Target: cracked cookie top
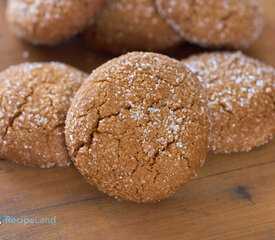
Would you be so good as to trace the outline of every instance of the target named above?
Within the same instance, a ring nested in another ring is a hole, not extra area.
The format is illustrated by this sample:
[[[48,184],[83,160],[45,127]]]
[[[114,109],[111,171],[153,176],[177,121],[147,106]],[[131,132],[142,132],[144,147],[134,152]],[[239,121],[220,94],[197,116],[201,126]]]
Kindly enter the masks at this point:
[[[53,62],[51,63],[26,63],[11,67],[0,73],[0,154],[0,158],[11,160],[29,166],[47,167],[67,165],[71,162],[65,146],[64,127],[66,114],[74,95],[87,75],[76,69],[60,63]]]
[[[116,54],[132,51],[161,51],[175,46],[184,41],[159,15],[152,0],[109,0],[104,9],[99,15],[89,29],[85,31],[83,37],[86,43],[94,48],[109,52]]]
[[[231,152],[248,151],[253,147],[264,143],[270,139],[275,131],[275,72],[274,68],[259,61],[246,56],[239,52],[232,53],[226,52],[218,52],[214,53],[207,53],[191,56],[190,58],[183,60],[184,64],[194,72],[205,86],[207,90],[210,110],[210,121],[211,125],[210,129],[209,148],[215,152]]]
[[[11,29],[16,36],[32,43],[36,44],[55,45],[59,43],[84,29],[95,16],[103,7],[106,0],[33,0],[9,0],[7,6],[6,17]]]
[[[70,154],[75,165],[88,181],[102,191],[117,198],[137,202],[152,202],[169,197],[173,194],[184,184],[194,177],[204,162],[206,153],[209,127],[207,103],[203,87],[194,74],[185,67],[181,62],[159,54],[133,52],[110,61],[95,70],[84,83],[78,92],[68,112],[66,123],[66,141]]]
[[[189,0],[153,0],[156,2],[157,8],[160,14],[174,29],[176,31],[187,40],[203,46],[215,47],[243,48],[247,47],[257,39],[263,28],[264,22],[262,12],[259,6],[258,0],[247,0],[243,1],[237,0],[209,0],[205,1]]]

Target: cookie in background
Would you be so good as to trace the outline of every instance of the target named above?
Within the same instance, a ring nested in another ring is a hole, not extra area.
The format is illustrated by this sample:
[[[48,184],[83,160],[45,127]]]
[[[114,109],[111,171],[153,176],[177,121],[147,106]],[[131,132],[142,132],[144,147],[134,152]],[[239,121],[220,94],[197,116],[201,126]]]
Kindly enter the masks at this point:
[[[260,7],[258,0],[203,0],[199,1],[187,0],[154,0],[160,14],[167,23],[186,40],[204,47],[239,49],[249,47],[259,36],[263,30],[264,22],[263,13]]]
[[[209,150],[218,153],[226,153],[244,151],[248,151],[252,148],[263,144],[269,141],[275,132],[275,69],[260,61],[249,57],[239,52],[232,53],[228,52],[216,52],[212,53],[206,53],[195,55],[183,60],[184,64],[197,75],[199,79],[205,86],[208,96],[210,112],[210,125]]]
[[[162,19],[158,13],[155,5],[152,0],[109,0],[107,3],[103,11],[98,16],[95,21],[84,33],[82,37],[85,43],[95,49],[115,54],[119,54],[131,51],[147,51],[160,52],[176,46],[183,42],[183,39]]]
[[[71,162],[65,145],[64,128],[67,111],[74,95],[88,74],[67,65],[55,62],[50,63],[26,63],[10,67],[0,73],[0,153],[0,158],[9,160],[29,166],[43,167],[62,166],[69,165]]]
[[[88,26],[88,25],[102,9],[105,3],[105,0],[60,0],[46,1],[24,0],[8,0],[6,11],[6,19],[12,32],[21,39],[34,44],[49,45],[56,45],[78,33]]]

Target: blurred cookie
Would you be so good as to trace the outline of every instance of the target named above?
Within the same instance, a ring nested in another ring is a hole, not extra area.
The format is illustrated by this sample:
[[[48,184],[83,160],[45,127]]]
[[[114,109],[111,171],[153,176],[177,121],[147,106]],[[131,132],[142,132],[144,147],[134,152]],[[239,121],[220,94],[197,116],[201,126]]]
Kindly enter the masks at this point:
[[[275,131],[275,69],[259,61],[246,56],[239,52],[234,53],[224,52],[217,52],[215,53],[207,53],[193,56],[183,61],[187,67],[197,74],[199,80],[205,84],[208,95],[210,110],[210,118],[211,126],[209,142],[209,148],[215,152],[223,152],[228,153],[232,152],[247,151],[256,146],[266,143],[272,136]]]
[[[182,0],[153,0],[156,2],[157,8],[160,14],[174,29],[176,31],[187,40],[203,46],[213,47],[246,48],[258,38],[263,28],[264,22],[262,13],[257,0],[249,0],[245,1],[235,0],[212,0],[204,1]]]
[[[183,41],[176,32],[174,32],[170,26],[164,22],[157,12],[156,8],[152,0],[134,0],[130,1],[126,0],[110,0],[91,26],[83,35],[84,41],[93,48],[116,54],[119,54],[125,52],[137,50],[144,51],[162,51],[177,45]]]
[[[51,62],[53,63],[26,63],[11,67],[0,73],[0,97],[1,101],[0,110],[0,158],[11,160],[29,166],[47,167],[69,165],[70,159],[66,149],[64,133],[64,129],[66,114],[74,95],[80,86],[87,74],[61,63]]]
[[[43,1],[31,0],[9,0],[7,5],[6,14],[6,18],[13,33],[18,37],[29,42],[36,44],[55,45],[84,29],[88,24],[103,7],[105,2],[105,0],[60,0]]]
[[[204,162],[206,153],[209,127],[207,103],[202,86],[194,74],[178,61],[159,54],[134,52],[109,61],[93,72],[78,92],[69,110],[66,122],[66,141],[70,154],[75,165],[88,181],[102,191],[116,198],[137,202],[154,202],[171,196],[183,185],[193,178]]]

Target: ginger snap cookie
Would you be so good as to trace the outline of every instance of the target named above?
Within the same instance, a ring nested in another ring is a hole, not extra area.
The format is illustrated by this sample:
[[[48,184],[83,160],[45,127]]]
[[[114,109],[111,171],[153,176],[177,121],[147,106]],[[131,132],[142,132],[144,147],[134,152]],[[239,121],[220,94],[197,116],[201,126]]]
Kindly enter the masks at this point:
[[[84,29],[89,23],[103,7],[105,3],[105,0],[54,0],[49,1],[33,0],[9,0],[7,5],[6,14],[6,18],[13,33],[18,37],[34,44],[55,45],[59,43]]]
[[[213,47],[246,48],[258,38],[263,28],[264,23],[262,11],[257,0],[249,0],[245,1],[235,0],[212,0],[204,1],[182,0],[154,0],[161,16],[183,37],[187,40],[202,46]]]
[[[84,41],[93,48],[116,54],[137,50],[140,51],[162,51],[175,46],[182,42],[183,42],[182,38],[160,17],[152,0],[134,0],[130,1],[126,0],[109,0],[102,12],[98,16],[95,21],[86,32],[84,32],[83,37]]]
[[[0,97],[1,101],[0,110],[0,158],[11,160],[29,166],[49,167],[69,165],[70,159],[66,149],[64,133],[64,129],[66,114],[73,97],[87,75],[84,73],[72,67],[56,62],[50,63],[26,63],[10,67],[0,73]]]
[[[204,89],[194,74],[179,61],[160,54],[133,52],[112,60],[96,69],[88,78],[79,90],[68,112],[66,123],[66,141],[69,152],[75,165],[88,182],[95,186],[100,190],[116,198],[137,202],[154,202],[171,196],[183,185],[193,178],[204,162],[206,153],[209,127],[208,108]]]
[[[243,151],[247,151],[256,146],[266,143],[272,136],[275,131],[275,69],[259,61],[244,55],[240,52],[233,53],[227,52],[217,52],[215,53],[206,53],[192,56],[182,62],[197,75],[200,81],[205,84],[209,102],[210,112],[210,130],[209,147],[211,151],[227,153]]]

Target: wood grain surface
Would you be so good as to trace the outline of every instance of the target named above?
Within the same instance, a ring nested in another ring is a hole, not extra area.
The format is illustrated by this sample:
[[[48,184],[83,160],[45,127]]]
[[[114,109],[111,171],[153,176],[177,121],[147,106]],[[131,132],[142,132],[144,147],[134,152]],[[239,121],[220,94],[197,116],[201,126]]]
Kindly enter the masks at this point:
[[[3,223],[0,227],[0,240],[61,239],[85,239],[100,240],[111,239],[126,240],[175,239],[194,240],[201,239],[205,240],[238,239],[275,240],[275,140],[266,145],[258,148],[250,152],[226,155],[217,155],[209,154],[205,165],[200,172],[198,177],[184,187],[173,197],[155,204],[137,204],[114,200],[96,190],[87,183],[73,167],[45,169],[29,168],[21,166],[5,160],[0,160],[0,215],[18,218],[23,217],[51,218],[56,216],[56,224],[11,224]],[[9,31],[4,20],[4,1],[0,0],[0,71],[11,65],[27,61],[48,61],[52,60],[65,62],[88,72],[114,56],[108,55],[93,51],[84,46],[77,37],[55,48],[33,47],[16,39]],[[260,0],[265,11],[266,27],[260,39],[250,48],[245,52],[249,55],[260,59],[275,67],[275,0]],[[190,45],[185,45],[166,54],[178,58],[206,50]]]

